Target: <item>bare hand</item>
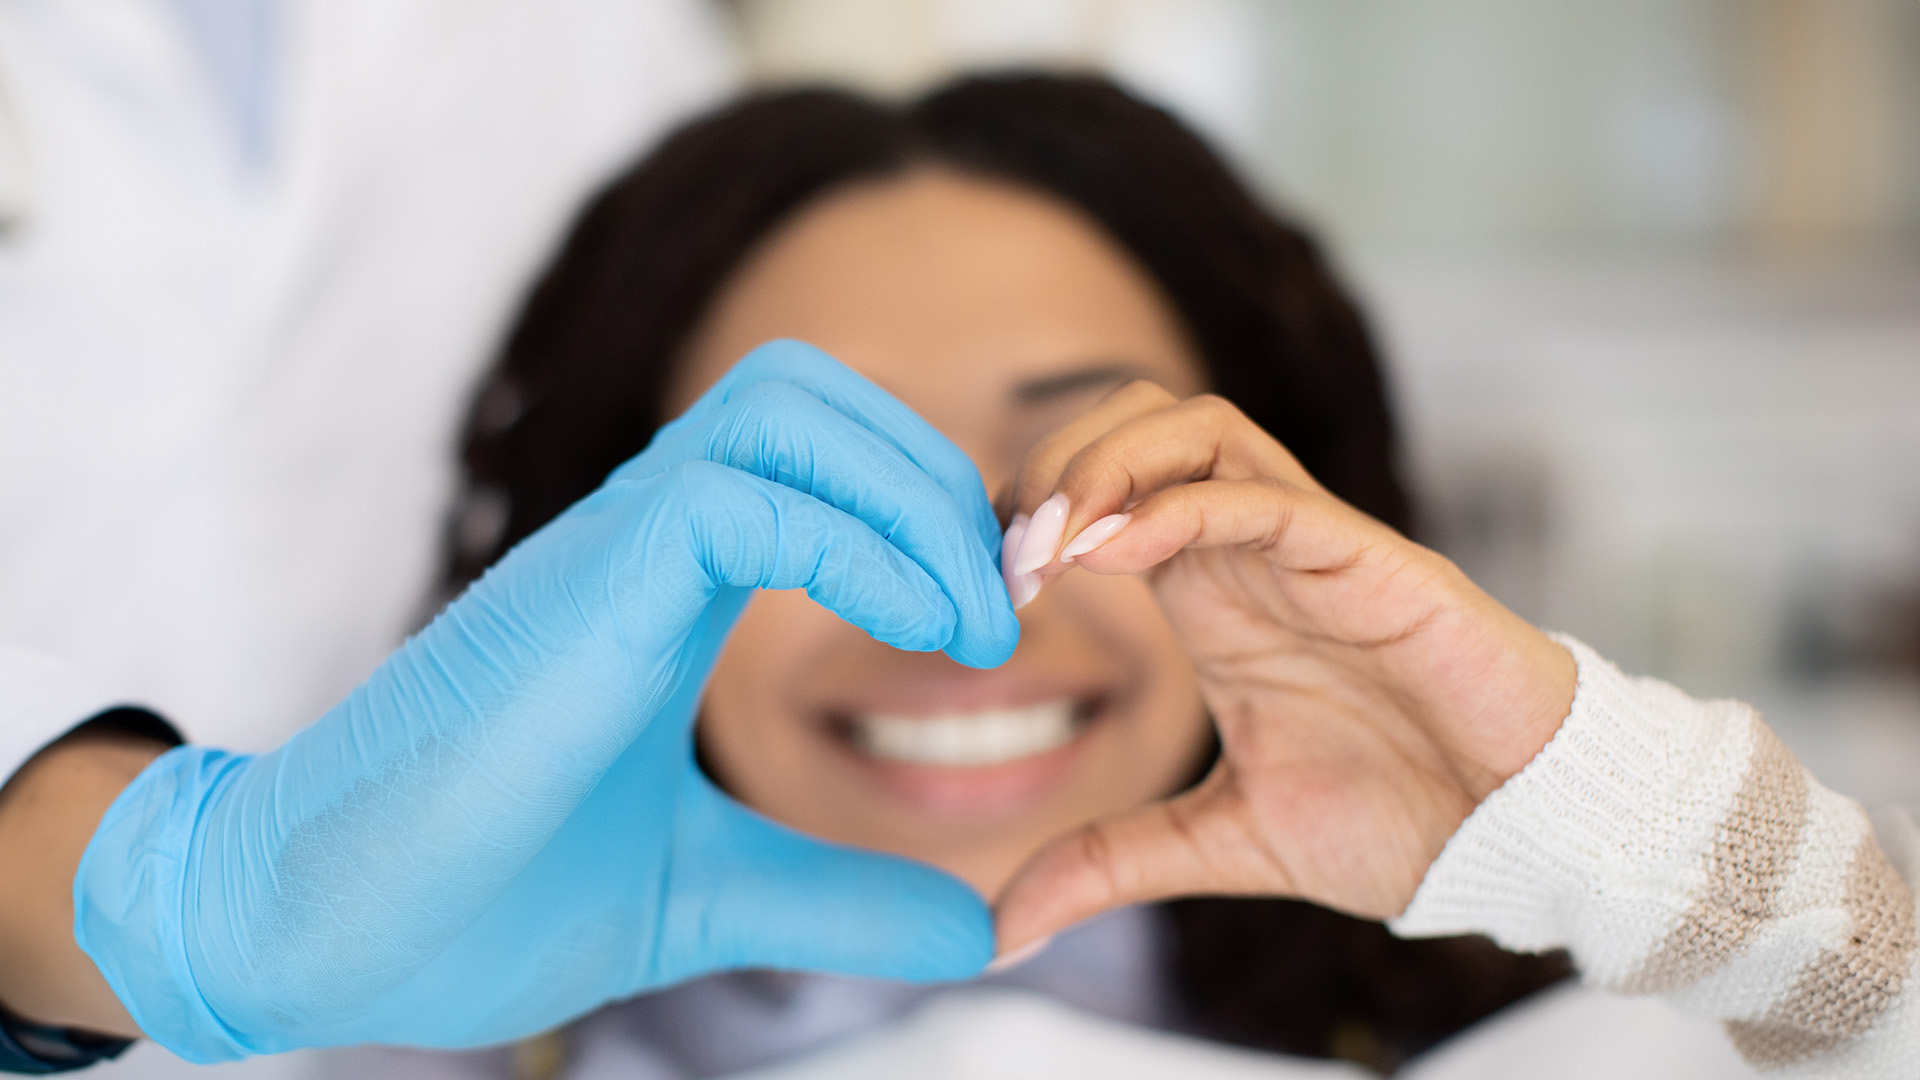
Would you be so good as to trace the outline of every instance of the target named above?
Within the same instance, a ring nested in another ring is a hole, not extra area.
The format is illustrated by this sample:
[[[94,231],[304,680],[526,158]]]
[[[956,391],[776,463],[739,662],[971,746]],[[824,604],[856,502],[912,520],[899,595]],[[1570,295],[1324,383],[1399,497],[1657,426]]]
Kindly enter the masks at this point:
[[[1447,560],[1331,496],[1281,445],[1222,398],[1204,395],[1181,402],[1150,382],[1124,387],[1034,450],[1017,479],[1008,510],[1035,516],[1020,563],[1067,551],[1072,564],[1052,558],[1036,572],[1043,579],[1078,566],[1099,574],[1144,573],[1196,666],[1223,748],[1218,764],[1199,786],[1174,798],[1088,825],[1041,850],[1016,877],[997,905],[999,945],[1007,952],[1107,908],[1179,895],[1246,894],[1298,897],[1369,918],[1387,918],[1404,910],[1432,860],[1478,802],[1539,753],[1569,712],[1576,666],[1563,648],[1489,597]],[[1110,537],[1081,555],[1072,541],[1096,522],[1086,541]]]

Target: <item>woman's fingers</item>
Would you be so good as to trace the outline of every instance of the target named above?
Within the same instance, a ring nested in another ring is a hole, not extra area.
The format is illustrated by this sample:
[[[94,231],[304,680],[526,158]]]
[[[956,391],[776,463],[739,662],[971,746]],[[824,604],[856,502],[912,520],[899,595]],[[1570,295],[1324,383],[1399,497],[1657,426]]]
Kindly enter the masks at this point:
[[[1031,515],[1032,522],[1011,569],[1020,575],[1055,565],[1069,549],[1075,558],[1118,532],[1123,523],[1111,519],[1157,491],[1174,486],[1212,479],[1266,478],[1315,492],[1322,489],[1285,449],[1226,400],[1208,394],[1178,402],[1152,384],[1138,383],[1057,433],[1031,456],[1022,472],[1012,510]]]
[[[1217,480],[1198,481],[1167,488],[1138,501],[1118,522],[1101,519],[1066,544],[1076,564],[1099,573],[1133,573],[1149,568],[1187,548],[1245,547],[1260,551],[1276,569],[1310,573],[1358,566],[1370,552],[1396,537],[1385,526],[1320,491],[1299,488],[1285,481],[1263,479]]]
[[[1058,479],[1068,462],[1086,446],[1127,421],[1162,410],[1179,402],[1170,392],[1147,380],[1136,380],[1118,387],[1087,412],[1052,432],[1030,451],[1007,493],[1001,510],[1006,514],[1019,513],[1030,515],[1055,490]]]
[[[995,908],[997,949],[1002,956],[1101,912],[1118,907],[1192,894],[1286,895],[1292,888],[1292,879],[1264,845],[1229,773],[1218,769],[1205,783],[1180,796],[1097,821],[1053,841],[1027,862],[1000,897]]]

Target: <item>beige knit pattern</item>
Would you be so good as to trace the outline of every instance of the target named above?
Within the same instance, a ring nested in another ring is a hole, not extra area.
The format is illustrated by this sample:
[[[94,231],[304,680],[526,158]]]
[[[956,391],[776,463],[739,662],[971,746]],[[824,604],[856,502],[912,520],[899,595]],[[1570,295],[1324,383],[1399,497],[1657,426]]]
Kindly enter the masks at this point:
[[[1776,735],[1754,719],[1752,758],[1747,777],[1715,834],[1707,859],[1707,889],[1654,950],[1616,989],[1635,994],[1662,993],[1693,984],[1718,969],[1742,949],[1773,912],[1773,900],[1792,865],[1793,856],[1806,822],[1808,790],[1802,767]]]
[[[1704,855],[1706,888],[1651,953],[1615,988],[1628,993],[1667,993],[1698,983],[1744,951],[1763,926],[1782,915],[1775,904],[1808,823],[1809,779],[1787,746],[1755,716],[1750,721],[1751,740],[1746,775]],[[1866,1033],[1899,995],[1920,942],[1916,935],[1914,895],[1867,831],[1857,845],[1840,898],[1852,932],[1838,948],[1822,949],[1775,1005],[1758,1019],[1729,1019],[1723,1023],[1737,1051],[1759,1069],[1775,1069],[1825,1055]]]
[[[1549,746],[1470,815],[1431,868],[1394,930],[1414,936],[1478,931],[1515,950],[1566,947],[1587,976],[1618,992],[1656,995],[1721,1022],[1734,1048],[1757,1068],[1802,1080],[1920,1080],[1920,942],[1914,886],[1885,855],[1861,807],[1819,785],[1752,709],[1733,701],[1699,702],[1658,681],[1629,678],[1579,642],[1560,636],[1580,666],[1573,709]],[[1896,847],[1920,849],[1920,822],[1894,813]]]
[[[1914,894],[1910,885],[1895,871],[1869,833],[1858,847],[1845,892],[1845,906],[1854,930],[1840,949],[1825,950],[1804,972],[1783,1001],[1759,1021],[1728,1021],[1726,1027],[1741,1055],[1758,1067],[1768,1068],[1801,1062],[1864,1034],[1899,996],[1920,941],[1916,934]]]

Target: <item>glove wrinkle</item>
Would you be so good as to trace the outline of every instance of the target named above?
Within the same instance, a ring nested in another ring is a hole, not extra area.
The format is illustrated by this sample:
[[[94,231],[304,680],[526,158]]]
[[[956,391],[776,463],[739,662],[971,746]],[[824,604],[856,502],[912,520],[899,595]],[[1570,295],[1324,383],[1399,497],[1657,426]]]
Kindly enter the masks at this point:
[[[76,937],[145,1032],[188,1061],[211,1062],[301,1047],[369,1043],[468,1048],[543,1032],[603,1003],[732,966],[802,967],[905,979],[953,979],[975,974],[993,952],[987,906],[966,885],[934,868],[806,838],[732,801],[697,769],[692,725],[713,662],[754,589],[798,589],[884,643],[990,665],[1011,655],[1019,629],[995,563],[998,532],[977,473],[958,449],[880,389],[811,347],[784,341],[758,349],[596,491],[518,545],[336,707],[273,753],[252,757],[189,746],[165,754],[116,800],[89,846],[74,884]]]

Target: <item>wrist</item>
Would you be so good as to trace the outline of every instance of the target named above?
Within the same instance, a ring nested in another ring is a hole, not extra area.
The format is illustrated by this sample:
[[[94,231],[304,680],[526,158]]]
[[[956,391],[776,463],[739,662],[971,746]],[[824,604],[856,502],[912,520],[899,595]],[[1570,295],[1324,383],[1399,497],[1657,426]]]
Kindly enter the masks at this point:
[[[189,961],[190,938],[199,917],[200,840],[209,807],[251,758],[189,745],[163,754],[113,801],[85,849],[72,882],[72,935],[140,1031],[184,1059],[202,1064],[241,1058],[251,1052],[218,1017]]]
[[[1512,624],[1509,654],[1514,687],[1509,723],[1492,722],[1499,743],[1489,756],[1488,780],[1493,781],[1474,795],[1478,803],[1537,759],[1571,717],[1580,682],[1580,663],[1565,644],[1505,611]]]
[[[1477,806],[1530,763],[1552,741],[1572,712],[1581,677],[1581,667],[1567,647],[1474,589],[1448,616],[1434,620],[1426,634],[1435,643],[1419,676],[1402,682],[1429,705],[1429,722],[1470,802]]]
[[[1751,711],[1734,702],[1695,702],[1666,685],[1629,677],[1576,641],[1561,639],[1578,660],[1579,686],[1572,713],[1532,761],[1475,808],[1429,868],[1409,907],[1391,926],[1404,937],[1486,932],[1506,948],[1529,951],[1579,944],[1580,929],[1610,922],[1620,912],[1676,912],[1684,906],[1698,873],[1698,852],[1712,833],[1739,777],[1727,764],[1741,760],[1756,727]],[[1634,894],[1630,904],[1604,897],[1620,886]]]
[[[108,1036],[135,1038],[139,1030],[73,936],[72,884],[82,854],[107,807],[166,747],[155,734],[109,722],[120,710],[83,725],[35,755],[0,791],[0,1003],[20,1020],[41,1030],[72,1029]]]

